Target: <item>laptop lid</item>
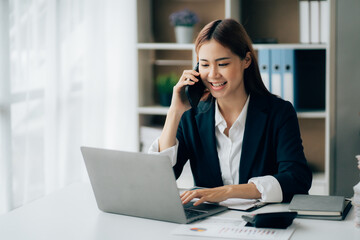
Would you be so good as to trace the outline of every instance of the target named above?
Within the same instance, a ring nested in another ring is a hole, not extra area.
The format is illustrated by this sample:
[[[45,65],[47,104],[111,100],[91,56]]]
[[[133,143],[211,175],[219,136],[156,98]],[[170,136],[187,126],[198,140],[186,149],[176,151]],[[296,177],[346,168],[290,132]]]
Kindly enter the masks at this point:
[[[105,212],[121,214],[140,217],[160,220],[181,223],[187,222],[175,180],[175,178],[169,157],[140,153],[119,151],[85,147],[81,147],[81,149],[85,163],[96,200],[99,209]]]

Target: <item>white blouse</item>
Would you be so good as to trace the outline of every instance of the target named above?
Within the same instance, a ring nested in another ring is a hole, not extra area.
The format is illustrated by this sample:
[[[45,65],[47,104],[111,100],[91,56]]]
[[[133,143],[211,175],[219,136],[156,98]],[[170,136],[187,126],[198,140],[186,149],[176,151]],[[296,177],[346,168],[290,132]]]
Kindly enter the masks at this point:
[[[224,131],[228,127],[219,109],[217,101],[216,100],[215,119],[215,130],[216,142],[222,178],[224,185],[231,185],[239,183],[239,176],[240,160],[247,113],[250,97],[249,96],[240,114],[229,130],[229,137],[225,135]],[[282,190],[280,185],[276,178],[270,175],[257,177],[249,179],[248,183],[254,183],[261,194],[261,201],[266,202],[282,202]],[[177,153],[179,143],[176,139],[176,145],[161,152],[159,152],[158,141],[158,137],[151,146],[148,152],[152,154],[168,155],[172,161],[173,167],[176,163]]]

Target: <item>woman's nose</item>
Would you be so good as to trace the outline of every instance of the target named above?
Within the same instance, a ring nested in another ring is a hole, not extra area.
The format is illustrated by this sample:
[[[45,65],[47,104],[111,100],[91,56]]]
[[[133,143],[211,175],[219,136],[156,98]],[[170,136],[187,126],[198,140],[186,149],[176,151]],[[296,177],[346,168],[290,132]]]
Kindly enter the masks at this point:
[[[219,74],[217,67],[218,66],[212,66],[210,69],[210,71],[208,75],[208,76],[212,78],[216,78]]]

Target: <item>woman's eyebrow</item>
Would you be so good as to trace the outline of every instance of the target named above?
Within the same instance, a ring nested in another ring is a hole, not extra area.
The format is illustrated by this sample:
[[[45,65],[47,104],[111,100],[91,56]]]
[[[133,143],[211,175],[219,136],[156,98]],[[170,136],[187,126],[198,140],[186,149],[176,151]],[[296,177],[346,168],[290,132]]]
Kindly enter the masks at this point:
[[[218,58],[214,60],[217,61],[218,61],[230,59],[230,57],[221,57],[223,58]],[[208,63],[208,60],[206,59],[200,59],[200,61],[207,61]]]

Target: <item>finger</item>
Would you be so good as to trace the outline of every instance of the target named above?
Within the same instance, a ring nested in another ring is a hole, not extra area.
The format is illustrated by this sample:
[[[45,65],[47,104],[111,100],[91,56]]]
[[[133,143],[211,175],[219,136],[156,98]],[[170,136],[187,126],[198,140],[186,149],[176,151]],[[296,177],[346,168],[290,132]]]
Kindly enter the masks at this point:
[[[194,70],[185,70],[184,69],[183,74],[190,74],[195,76],[199,76],[200,74],[200,73]]]
[[[186,80],[190,79],[191,80],[192,80],[196,82],[200,79],[196,78],[199,76],[199,73],[195,71],[192,70],[191,72],[187,71],[184,71],[181,77],[181,79]]]
[[[197,81],[192,80],[194,79],[186,78],[184,81],[184,83],[188,85],[192,85],[196,83]]]
[[[206,202],[206,198],[204,197],[201,198],[193,204],[195,205],[193,206],[197,206],[205,202]]]
[[[180,193],[180,198],[182,198],[187,195],[191,193],[191,191],[187,191],[183,192],[181,195]]]
[[[196,76],[191,75],[185,75],[183,81],[190,82],[197,82],[200,80],[195,77]]]
[[[188,191],[188,192],[185,193],[181,195],[181,201],[183,201],[188,198],[191,194],[192,193]]]
[[[190,199],[192,194],[194,194],[192,192],[188,192],[188,193],[182,196],[181,199],[183,201],[184,201],[190,197]]]
[[[183,197],[182,203],[185,204],[189,203],[190,201],[196,197],[196,192],[195,194],[194,192],[190,194],[184,198]]]

